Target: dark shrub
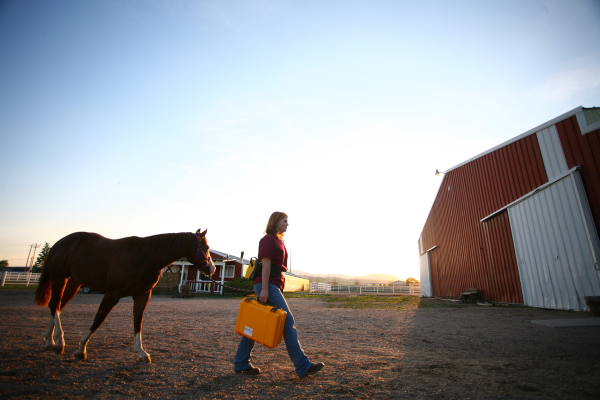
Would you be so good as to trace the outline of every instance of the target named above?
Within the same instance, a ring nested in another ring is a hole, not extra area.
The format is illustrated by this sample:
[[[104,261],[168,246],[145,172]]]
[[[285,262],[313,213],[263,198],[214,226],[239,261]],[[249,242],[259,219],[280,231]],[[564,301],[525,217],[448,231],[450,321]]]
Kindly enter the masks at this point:
[[[225,286],[241,289],[247,290],[251,290],[250,291],[254,289],[253,281],[250,280],[243,277],[239,277],[241,278],[236,278],[231,281],[227,282],[225,282]]]

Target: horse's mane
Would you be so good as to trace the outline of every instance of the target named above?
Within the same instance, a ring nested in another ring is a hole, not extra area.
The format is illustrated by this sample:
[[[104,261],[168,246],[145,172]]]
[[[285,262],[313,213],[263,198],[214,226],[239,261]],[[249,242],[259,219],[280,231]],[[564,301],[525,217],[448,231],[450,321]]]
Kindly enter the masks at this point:
[[[179,233],[160,234],[141,238],[139,237],[131,237],[123,239],[124,243],[140,262],[145,265],[153,265],[157,263],[164,262],[165,258],[173,257],[173,259],[168,261],[176,261],[192,248],[196,245],[196,236],[192,233],[185,232]]]

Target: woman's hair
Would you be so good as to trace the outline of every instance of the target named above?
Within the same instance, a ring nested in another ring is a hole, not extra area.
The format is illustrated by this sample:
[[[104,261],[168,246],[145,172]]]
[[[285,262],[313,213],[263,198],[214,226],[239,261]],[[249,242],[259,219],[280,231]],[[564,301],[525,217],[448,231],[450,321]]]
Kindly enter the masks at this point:
[[[285,218],[289,217],[285,213],[276,211],[272,213],[269,219],[265,230],[265,234],[270,234],[275,236],[279,239],[282,240],[285,233],[279,233],[276,228],[277,224],[284,218]]]

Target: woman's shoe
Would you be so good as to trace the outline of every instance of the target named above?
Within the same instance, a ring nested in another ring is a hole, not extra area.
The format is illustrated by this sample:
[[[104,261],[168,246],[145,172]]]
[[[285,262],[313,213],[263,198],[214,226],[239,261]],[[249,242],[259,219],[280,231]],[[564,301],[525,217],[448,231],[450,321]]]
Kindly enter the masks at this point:
[[[250,375],[257,375],[261,373],[261,372],[260,368],[251,366],[241,371],[234,371],[237,373],[242,373]]]
[[[303,377],[303,378],[315,373],[319,371],[324,367],[324,363],[320,363],[322,362],[315,364],[313,364],[311,365],[306,373]]]

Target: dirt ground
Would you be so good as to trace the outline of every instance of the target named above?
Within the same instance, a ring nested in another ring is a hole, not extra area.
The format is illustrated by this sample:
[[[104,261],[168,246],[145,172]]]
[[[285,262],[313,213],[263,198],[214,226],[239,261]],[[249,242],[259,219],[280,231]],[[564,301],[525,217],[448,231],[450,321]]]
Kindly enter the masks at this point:
[[[283,344],[275,350],[256,345],[252,363],[265,371],[259,377],[233,373],[232,362],[239,338],[234,329],[240,298],[215,299],[205,298],[183,299],[153,295],[145,315],[143,337],[145,349],[152,355],[152,364],[140,364],[133,350],[132,303],[130,298],[122,299],[88,344],[88,361],[80,361],[73,358],[79,339],[89,327],[102,296],[78,294],[62,313],[62,320],[67,348],[62,356],[44,350],[43,333],[49,319],[48,309],[34,306],[32,290],[0,290],[0,332],[4,342],[0,350],[0,399],[88,398],[225,399],[278,398],[326,399],[330,398],[423,399],[600,399],[600,327],[550,327],[529,322],[535,320],[591,318],[591,314],[517,307],[450,306],[458,304],[434,299],[413,299],[401,308],[372,309],[336,307],[347,303],[326,302],[324,297],[289,299],[304,350],[312,362],[323,362],[327,365],[321,372],[301,380],[296,376]]]

